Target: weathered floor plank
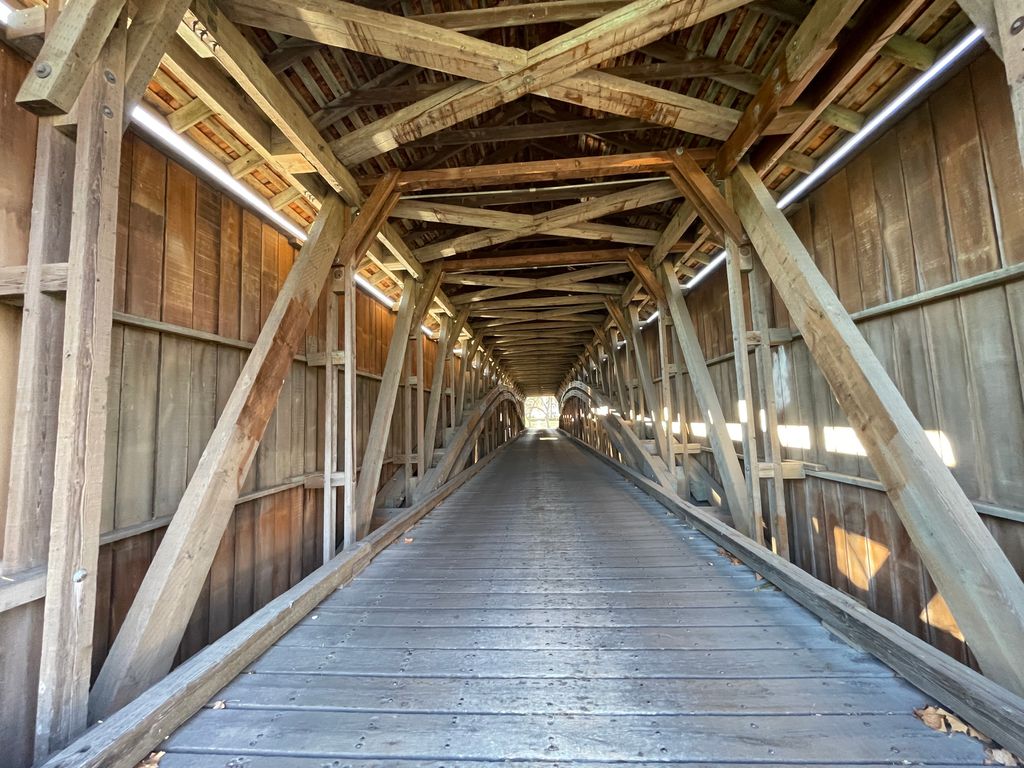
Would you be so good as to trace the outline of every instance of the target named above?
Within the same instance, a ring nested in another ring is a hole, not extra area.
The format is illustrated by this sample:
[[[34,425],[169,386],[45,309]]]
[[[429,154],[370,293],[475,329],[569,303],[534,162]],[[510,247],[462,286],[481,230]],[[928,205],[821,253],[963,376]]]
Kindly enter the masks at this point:
[[[713,545],[569,442],[526,438],[518,442],[369,566],[351,585],[331,596],[166,742],[162,768],[231,766],[299,768],[346,765],[356,768],[476,768],[512,760],[518,766],[646,766],[701,763],[741,765],[981,765],[982,746],[966,737],[946,737],[925,727],[911,713],[927,699],[879,663],[830,636],[808,612],[717,551]]]

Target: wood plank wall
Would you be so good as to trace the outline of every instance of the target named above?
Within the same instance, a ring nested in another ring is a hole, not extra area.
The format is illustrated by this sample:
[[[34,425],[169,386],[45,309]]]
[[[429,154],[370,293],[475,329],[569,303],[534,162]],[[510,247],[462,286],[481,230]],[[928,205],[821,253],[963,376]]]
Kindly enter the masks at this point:
[[[253,343],[295,258],[296,247],[281,233],[140,138],[128,134],[123,155],[118,263],[119,285],[111,383],[103,533],[110,542],[101,551],[99,602],[94,661],[99,666],[125,615],[161,537],[168,516],[172,515],[248,353],[233,342]],[[304,489],[303,477],[323,472],[323,367],[296,359],[243,488],[243,496],[259,496],[237,506],[178,654],[185,659],[301,579],[318,565],[322,549],[321,490]],[[393,313],[361,291],[357,300],[357,460],[365,446],[394,320]],[[307,334],[307,354],[325,353],[328,292],[326,288]],[[397,409],[388,455],[401,451],[401,409]],[[181,328],[217,335],[212,342],[180,335]],[[436,343],[425,339],[425,369],[431,370]],[[146,325],[146,320],[171,324],[175,329]],[[385,480],[397,465],[391,462]]]
[[[99,668],[126,613],[248,353],[295,258],[296,248],[277,230],[131,132],[127,134],[122,154],[115,315],[94,652],[94,673]],[[305,354],[297,356],[242,493],[250,498],[237,506],[179,650],[179,662],[213,641],[314,569],[322,556],[322,491],[303,487],[306,474],[322,475],[324,367],[306,359],[325,351],[328,292],[326,288],[308,329]],[[35,118],[13,104],[28,64],[0,44],[0,162],[5,178],[0,188],[0,267],[26,263],[35,151]],[[357,464],[365,447],[394,321],[394,313],[360,290],[357,302]],[[0,378],[0,548],[2,552],[9,476],[9,453],[21,310],[0,301],[0,357],[8,367]],[[0,682],[6,665],[37,665],[38,636],[7,644],[6,621],[23,606],[0,615]],[[0,711],[25,713],[26,722],[10,720],[13,732],[24,732],[35,712],[34,690],[15,690],[0,683]],[[402,408],[397,408],[387,456],[403,451]],[[430,382],[437,344],[424,338],[425,382]],[[385,482],[401,464],[389,459],[381,479]]]
[[[1024,452],[1020,448],[1024,425],[1024,273],[1013,272],[1024,260],[1024,181],[1001,63],[988,52],[948,82],[811,195],[791,217],[793,225],[849,312],[865,314],[857,324],[926,430],[941,432],[952,455],[954,476],[982,510],[994,508],[982,518],[1020,572],[1024,573]],[[825,428],[849,426],[801,340],[774,348],[773,368],[780,409],[780,424],[807,428],[808,449],[785,448],[784,456],[823,465],[830,476],[787,482],[793,557],[797,564],[961,660],[970,660],[955,624],[865,458],[829,449]],[[720,269],[687,298],[728,421],[739,422],[725,273]],[[921,304],[912,302],[920,293],[1010,269],[990,287]],[[773,326],[789,327],[788,313],[775,295]],[[689,386],[686,406],[691,422],[699,411]],[[646,338],[657,371],[653,326]],[[700,460],[714,472],[714,461],[706,451]],[[757,402],[747,411],[758,414]]]

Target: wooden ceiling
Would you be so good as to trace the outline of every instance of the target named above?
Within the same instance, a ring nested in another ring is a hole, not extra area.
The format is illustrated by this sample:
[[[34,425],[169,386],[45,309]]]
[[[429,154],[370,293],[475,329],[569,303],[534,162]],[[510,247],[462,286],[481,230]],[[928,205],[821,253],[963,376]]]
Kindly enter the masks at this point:
[[[776,192],[794,183],[839,141],[862,126],[866,117],[966,30],[970,22],[951,0],[818,0],[817,4],[795,0],[705,0],[689,3],[685,13],[651,1],[652,12],[603,33],[587,22],[625,7],[619,0],[560,0],[556,2],[388,0],[224,0],[215,4],[220,18],[230,20],[322,138],[322,148],[342,162],[366,194],[385,171],[437,173],[425,190],[408,183],[392,217],[391,240],[400,239],[420,265],[445,261],[443,311],[466,309],[481,343],[527,391],[551,390],[583,349],[609,327],[608,303],[651,300],[631,266],[631,259],[669,258],[684,279],[709,261],[722,239],[669,173],[671,164],[641,165],[625,175],[526,173],[510,176],[509,168],[551,168],[575,158],[637,155],[684,148],[715,177],[746,156]],[[198,8],[189,15],[149,88],[148,102],[303,228],[311,222],[332,179],[318,177],[306,151],[294,145],[275,118],[230,81],[239,79],[218,66],[216,15]],[[379,243],[369,253],[362,272],[386,294],[397,297],[409,263]],[[838,28],[821,46],[807,36],[812,11]],[[787,51],[817,51],[812,61],[786,61]]]

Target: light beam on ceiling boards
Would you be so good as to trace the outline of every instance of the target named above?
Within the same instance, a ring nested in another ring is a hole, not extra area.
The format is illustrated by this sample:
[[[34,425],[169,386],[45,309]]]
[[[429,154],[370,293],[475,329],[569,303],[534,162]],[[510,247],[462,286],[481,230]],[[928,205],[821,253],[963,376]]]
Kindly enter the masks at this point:
[[[236,179],[219,163],[189,138],[174,131],[163,117],[147,106],[139,105],[132,110],[131,120],[149,136],[199,168],[212,180],[229,191],[242,198],[247,204],[276,225],[303,243],[306,239],[306,233],[272,208],[263,198],[244,183]]]
[[[936,60],[934,64],[911,82],[904,90],[878,110],[866,121],[862,129],[851,136],[830,154],[819,162],[813,171],[788,191],[776,204],[780,211],[801,199],[831,171],[902,111],[925,89],[951,68],[955,63],[969,53],[983,37],[982,29],[974,28]],[[719,252],[711,262],[682,287],[692,289],[725,259],[725,250]]]
[[[174,131],[163,117],[147,106],[139,105],[132,111],[132,121],[148,135],[162,145],[192,163],[220,186],[237,195],[260,214],[301,242],[307,239],[306,233],[276,211],[258,194],[247,185],[235,178],[218,162],[211,157],[208,153],[187,137]],[[374,299],[390,309],[394,309],[395,302],[361,275],[357,274],[354,281]],[[421,329],[431,338],[431,330],[424,325]]]

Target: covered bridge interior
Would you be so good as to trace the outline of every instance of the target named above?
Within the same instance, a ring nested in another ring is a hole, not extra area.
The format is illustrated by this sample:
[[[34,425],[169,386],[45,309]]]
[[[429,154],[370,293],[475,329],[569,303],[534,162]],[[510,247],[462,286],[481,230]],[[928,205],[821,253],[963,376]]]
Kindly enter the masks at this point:
[[[1016,765],[1024,750],[1024,176],[1024,5],[1018,0],[355,0],[1,0],[0,5],[0,574],[0,765],[229,768],[738,765]],[[540,396],[556,402],[558,429],[530,429],[525,402]]]

